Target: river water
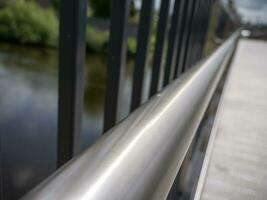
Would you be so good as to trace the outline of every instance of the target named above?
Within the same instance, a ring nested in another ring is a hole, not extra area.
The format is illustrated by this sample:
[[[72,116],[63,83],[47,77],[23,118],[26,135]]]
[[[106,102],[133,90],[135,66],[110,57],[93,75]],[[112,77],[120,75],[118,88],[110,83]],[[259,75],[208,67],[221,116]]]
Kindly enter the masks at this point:
[[[57,105],[58,94],[57,89],[57,76],[58,54],[56,50],[13,46],[0,45],[0,118],[1,160],[1,180],[2,199],[16,199],[26,192],[50,174],[56,169]],[[88,54],[86,60],[86,77],[84,106],[82,128],[82,149],[86,148],[96,141],[102,133],[103,119],[103,110],[105,90],[107,59],[105,55],[98,55]],[[120,107],[120,117],[123,118],[128,115],[132,81],[133,59],[128,59],[127,64],[127,68],[124,76],[125,80],[122,103]],[[146,97],[150,75],[150,71],[148,67],[145,82],[146,84],[144,97]]]

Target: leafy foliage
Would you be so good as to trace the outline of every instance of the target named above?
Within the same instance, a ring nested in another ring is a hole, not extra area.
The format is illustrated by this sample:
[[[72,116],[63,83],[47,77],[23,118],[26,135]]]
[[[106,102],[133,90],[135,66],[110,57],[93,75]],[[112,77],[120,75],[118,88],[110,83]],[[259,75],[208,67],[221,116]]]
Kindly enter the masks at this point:
[[[11,3],[2,9],[0,11],[0,40],[10,41],[11,42],[25,44],[29,44],[51,46],[57,46],[58,30],[58,21],[52,9],[45,9],[40,8],[37,4],[31,1],[18,0],[13,3]]]
[[[52,7],[47,9],[42,8],[37,4],[35,0],[15,0],[13,1],[8,1],[2,9],[0,9],[0,41],[26,45],[34,45],[52,47],[57,47],[58,43],[59,25],[58,19],[55,13],[58,8],[58,0],[52,0]],[[99,53],[106,53],[107,51],[109,40],[109,30],[100,30],[88,26],[86,30],[86,46],[88,51]],[[136,52],[136,40],[134,37],[130,37],[128,41],[128,52],[133,56]],[[103,3],[102,8],[105,7],[101,12],[105,12],[105,16],[109,15],[109,5],[103,2],[111,2],[108,0],[92,0],[91,6],[93,2],[94,2],[100,5]]]
[[[98,52],[105,52],[107,49],[109,37],[109,32],[107,31],[103,31],[97,30],[93,28],[89,27],[87,27],[86,34],[86,44],[87,48],[89,51]]]

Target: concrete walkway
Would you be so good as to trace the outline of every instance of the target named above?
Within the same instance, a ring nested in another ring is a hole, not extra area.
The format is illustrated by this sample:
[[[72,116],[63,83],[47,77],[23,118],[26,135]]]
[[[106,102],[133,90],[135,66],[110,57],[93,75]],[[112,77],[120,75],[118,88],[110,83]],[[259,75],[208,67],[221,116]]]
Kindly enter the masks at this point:
[[[223,97],[219,108],[206,155],[197,191],[196,200],[200,199],[205,200],[267,200],[267,42],[252,40],[246,40],[242,39],[239,43],[231,67],[224,91]]]

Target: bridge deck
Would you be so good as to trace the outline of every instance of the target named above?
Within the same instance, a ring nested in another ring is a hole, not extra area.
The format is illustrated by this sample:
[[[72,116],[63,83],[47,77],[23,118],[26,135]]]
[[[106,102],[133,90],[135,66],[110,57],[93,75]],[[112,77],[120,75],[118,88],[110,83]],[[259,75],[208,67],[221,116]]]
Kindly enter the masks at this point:
[[[197,199],[208,200],[267,200],[267,42],[252,40],[243,40],[239,42],[235,56],[231,65],[230,73],[226,84],[224,93],[211,137],[204,163],[197,192]]]

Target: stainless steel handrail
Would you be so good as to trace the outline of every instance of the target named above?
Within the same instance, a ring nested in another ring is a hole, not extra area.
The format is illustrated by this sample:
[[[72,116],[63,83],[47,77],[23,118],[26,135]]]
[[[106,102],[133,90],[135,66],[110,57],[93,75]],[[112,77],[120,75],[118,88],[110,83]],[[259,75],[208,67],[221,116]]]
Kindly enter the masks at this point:
[[[174,82],[134,112],[127,118],[113,128],[106,134],[95,144],[79,156],[73,159],[42,183],[25,196],[22,199],[55,200],[117,200],[166,199],[167,196],[191,142],[212,96],[225,69],[226,64],[234,50],[235,44],[239,33],[235,33],[207,59],[203,61],[189,71],[179,79]]]

